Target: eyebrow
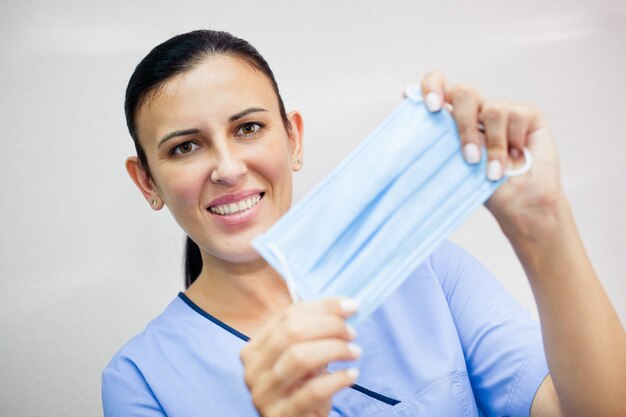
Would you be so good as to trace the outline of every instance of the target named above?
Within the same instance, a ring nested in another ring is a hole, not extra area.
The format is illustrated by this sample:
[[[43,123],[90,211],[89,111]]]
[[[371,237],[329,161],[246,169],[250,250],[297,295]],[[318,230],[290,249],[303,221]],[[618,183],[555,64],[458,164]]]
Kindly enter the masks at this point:
[[[161,147],[164,143],[173,138],[183,136],[199,133],[199,129],[191,128],[193,129],[187,129],[174,131],[167,134],[160,140],[157,146],[157,149]]]
[[[233,122],[239,119],[244,117],[249,114],[257,112],[267,112],[267,110],[263,108],[257,107],[252,107],[247,109],[233,115],[229,118],[229,122]]]
[[[160,148],[164,143],[173,138],[177,137],[200,133],[200,130],[195,128],[186,129],[174,131],[167,134],[158,142],[157,148]],[[229,118],[229,122],[231,123],[246,116],[246,115],[257,112],[267,112],[267,110],[263,108],[257,107],[252,107],[237,113],[233,115]]]

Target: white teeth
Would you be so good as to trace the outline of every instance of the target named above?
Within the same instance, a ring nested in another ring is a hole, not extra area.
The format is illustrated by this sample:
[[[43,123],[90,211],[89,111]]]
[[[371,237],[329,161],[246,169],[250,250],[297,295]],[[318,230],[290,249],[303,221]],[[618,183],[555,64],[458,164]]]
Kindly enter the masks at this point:
[[[210,208],[211,211],[216,214],[225,215],[233,214],[250,208],[254,206],[258,203],[261,197],[258,193],[257,195],[249,197],[245,199],[235,203],[224,204],[211,207]]]

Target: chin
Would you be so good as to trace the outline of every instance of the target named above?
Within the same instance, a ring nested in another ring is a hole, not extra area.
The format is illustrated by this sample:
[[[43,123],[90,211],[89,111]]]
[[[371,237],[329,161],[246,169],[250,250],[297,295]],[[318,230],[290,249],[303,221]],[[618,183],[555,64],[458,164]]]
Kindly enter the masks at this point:
[[[221,259],[231,263],[248,263],[258,261],[262,257],[254,249],[250,248],[250,250],[244,252],[238,253],[234,253],[228,254]]]
[[[257,261],[262,258],[257,251],[249,243],[233,250],[234,245],[228,248],[222,248],[206,252],[219,261],[236,264],[243,264]]]

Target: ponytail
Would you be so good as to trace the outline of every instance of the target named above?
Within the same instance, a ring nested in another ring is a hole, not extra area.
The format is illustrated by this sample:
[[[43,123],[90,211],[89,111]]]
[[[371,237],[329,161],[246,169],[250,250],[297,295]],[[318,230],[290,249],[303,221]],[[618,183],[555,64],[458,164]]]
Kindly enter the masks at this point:
[[[201,272],[203,267],[201,255],[200,250],[197,244],[187,236],[186,240],[185,257],[185,288],[187,288],[197,279]]]

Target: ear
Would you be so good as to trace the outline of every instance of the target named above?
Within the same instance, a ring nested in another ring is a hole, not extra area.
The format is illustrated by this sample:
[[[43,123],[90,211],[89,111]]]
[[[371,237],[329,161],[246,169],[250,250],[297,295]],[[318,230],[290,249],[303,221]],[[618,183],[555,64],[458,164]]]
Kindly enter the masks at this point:
[[[303,119],[301,114],[297,111],[293,111],[287,115],[290,123],[290,129],[288,133],[292,157],[292,167],[293,171],[298,171],[302,168],[303,154]]]
[[[136,156],[128,158],[125,163],[126,169],[131,178],[150,205],[155,210],[160,210],[164,204],[162,200],[159,196],[155,185],[147,171]]]

